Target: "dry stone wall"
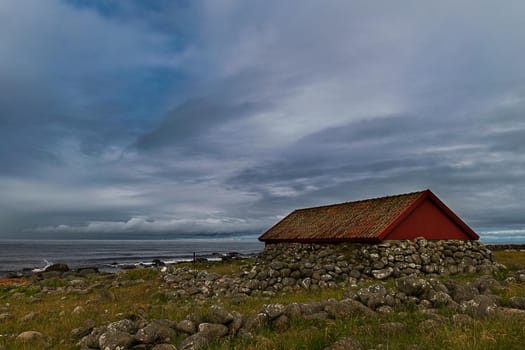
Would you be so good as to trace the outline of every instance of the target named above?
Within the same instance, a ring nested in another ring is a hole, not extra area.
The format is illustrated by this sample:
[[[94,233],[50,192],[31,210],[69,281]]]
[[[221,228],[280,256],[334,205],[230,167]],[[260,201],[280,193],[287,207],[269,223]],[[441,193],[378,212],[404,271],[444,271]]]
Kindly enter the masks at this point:
[[[263,252],[259,254],[258,261],[250,273],[250,277],[264,281],[271,285],[277,285],[277,289],[299,285],[308,289],[334,286],[338,283],[366,278],[384,279],[390,277],[400,277],[415,274],[433,274],[446,275],[477,272],[491,273],[497,266],[491,251],[478,241],[467,241],[449,240],[429,241],[422,238],[414,240],[403,240],[387,241],[377,244],[358,244],[354,243],[332,244],[319,244],[285,243],[267,244]]]

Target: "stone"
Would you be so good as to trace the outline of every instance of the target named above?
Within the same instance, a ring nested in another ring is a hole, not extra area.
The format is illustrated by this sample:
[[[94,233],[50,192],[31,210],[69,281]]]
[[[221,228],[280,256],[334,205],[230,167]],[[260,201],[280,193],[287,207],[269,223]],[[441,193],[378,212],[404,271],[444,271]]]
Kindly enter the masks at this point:
[[[147,325],[143,328],[139,329],[135,335],[135,339],[141,343],[147,344],[162,343],[167,343],[172,341],[176,336],[176,331],[169,327],[167,323],[160,320],[154,320]]]
[[[36,318],[38,314],[36,312],[32,311],[22,317],[20,319],[21,322],[27,322],[32,320]]]
[[[110,303],[111,302],[115,302],[116,298],[114,294],[114,293],[107,289],[100,289],[102,290],[98,290],[95,297],[98,302],[106,302]]]
[[[508,299],[508,305],[512,308],[517,309],[521,309],[525,310],[525,297],[520,297],[516,296]]]
[[[310,314],[304,316],[304,320],[313,320],[317,321],[322,320],[327,320],[328,318],[328,313],[324,311],[319,311],[321,312],[318,312]]]
[[[473,299],[475,296],[479,295],[478,289],[468,283],[466,284],[459,283],[451,280],[449,280],[444,283],[450,291],[450,295],[453,300],[459,303]]]
[[[189,334],[193,334],[197,332],[197,326],[195,322],[191,320],[186,319],[181,321],[177,323],[175,328],[179,331],[185,333]]]
[[[452,322],[457,325],[464,327],[466,327],[470,326],[474,323],[474,319],[471,317],[467,315],[463,314],[454,314],[452,317]]]
[[[269,320],[268,314],[264,313],[258,313],[258,314],[250,316],[248,316],[245,322],[244,327],[246,330],[250,332],[255,331],[261,328],[267,324]]]
[[[198,327],[198,334],[200,334],[204,336],[209,340],[207,341],[213,341],[228,334],[229,330],[224,324],[206,323],[201,323]]]
[[[324,307],[324,311],[326,311],[329,317],[333,319],[348,319],[355,316],[370,316],[375,314],[375,312],[366,306],[357,301],[350,299],[346,299],[339,302],[337,301],[329,303]]]
[[[232,311],[231,313],[233,317],[233,319],[230,323],[228,327],[229,329],[229,334],[233,336],[236,335],[239,330],[242,326],[243,322],[243,315],[236,311]]]
[[[108,332],[109,331],[118,331],[133,334],[137,332],[138,328],[136,324],[132,321],[128,319],[124,319],[119,321],[113,322],[107,325]]]
[[[442,325],[442,322],[438,320],[434,319],[428,319],[421,321],[418,326],[419,330],[423,332],[431,332]]]
[[[284,305],[280,304],[266,304],[264,305],[263,305],[259,312],[267,314],[270,321],[274,320],[275,319],[284,314],[286,308]]]
[[[372,274],[374,278],[382,280],[383,279],[385,279],[391,276],[394,271],[395,270],[391,267],[388,267],[383,269],[377,270],[372,270]]]
[[[157,344],[150,350],[177,350],[177,349],[174,345],[170,344]]]
[[[390,335],[395,334],[404,333],[408,330],[407,329],[405,324],[400,322],[386,322],[388,323],[384,323],[380,324],[379,329],[382,333]]]
[[[340,339],[331,345],[325,348],[324,350],[363,350],[360,344],[357,340],[347,337],[345,337]]]
[[[226,324],[230,323],[233,319],[233,315],[222,307],[223,306],[216,305],[212,305],[207,311],[205,319],[210,323],[221,324]]]
[[[69,268],[67,264],[59,263],[55,263],[57,264],[53,264],[45,268],[44,272],[56,271],[57,272],[65,272],[69,271]]]
[[[476,318],[480,318],[485,317],[492,313],[498,306],[494,300],[494,299],[488,296],[484,295],[477,295],[472,299],[467,301],[463,301],[460,305],[460,310],[464,313]]]
[[[209,342],[208,338],[204,335],[200,333],[195,333],[185,339],[177,345],[177,349],[180,350],[196,350],[207,349],[208,347]]]
[[[408,296],[418,296],[422,294],[429,288],[429,284],[425,279],[413,276],[408,276],[404,277],[396,278],[395,284],[398,290]]]
[[[276,318],[273,322],[273,326],[276,332],[283,332],[290,328],[290,322],[288,317],[287,316],[283,314]]]
[[[24,342],[32,342],[36,340],[41,339],[43,336],[43,334],[37,331],[25,331],[21,333],[16,337],[16,340]]]
[[[135,345],[135,340],[133,336],[128,333],[116,330],[110,330],[100,335],[98,339],[98,345],[100,349],[107,350],[124,350],[130,348],[134,343]]]

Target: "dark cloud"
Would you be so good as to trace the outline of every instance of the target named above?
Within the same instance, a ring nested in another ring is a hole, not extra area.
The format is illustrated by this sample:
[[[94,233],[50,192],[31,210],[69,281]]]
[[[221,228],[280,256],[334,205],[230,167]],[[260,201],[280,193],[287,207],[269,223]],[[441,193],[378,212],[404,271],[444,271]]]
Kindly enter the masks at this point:
[[[506,234],[515,238],[525,236],[525,223],[521,214],[524,203],[525,75],[521,60],[525,53],[522,25],[523,4],[517,1],[495,6],[489,1],[446,1],[428,5],[410,1],[372,5],[364,2],[302,3],[222,1],[25,1],[0,4],[0,237],[25,232],[26,236],[136,234],[164,234],[234,232],[259,232],[294,208],[431,188],[483,236],[493,240]]]

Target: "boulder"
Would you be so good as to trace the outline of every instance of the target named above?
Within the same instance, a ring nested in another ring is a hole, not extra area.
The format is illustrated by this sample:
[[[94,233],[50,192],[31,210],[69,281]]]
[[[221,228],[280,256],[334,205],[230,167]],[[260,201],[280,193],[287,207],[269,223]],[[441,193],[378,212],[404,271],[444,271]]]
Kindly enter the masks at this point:
[[[98,345],[100,349],[109,350],[125,350],[129,348],[136,343],[134,337],[128,333],[116,330],[109,330],[106,332],[101,334],[98,340]]]
[[[222,324],[226,324],[230,323],[233,319],[233,315],[222,307],[218,305],[212,305],[208,310],[205,318],[209,323]]]
[[[331,345],[325,348],[324,350],[361,350],[362,348],[360,344],[357,340],[347,337],[345,337],[340,339]]]
[[[419,296],[423,294],[430,286],[428,282],[424,279],[419,277],[413,276],[407,276],[405,277],[401,277],[396,279],[395,283],[398,290],[408,296]]]
[[[512,308],[516,309],[520,309],[525,310],[525,297],[520,297],[517,296],[509,298],[508,303],[508,305]]]
[[[68,265],[67,264],[59,263],[55,263],[57,264],[53,264],[45,268],[44,272],[56,271],[59,272],[66,272],[70,270]]]
[[[266,304],[264,305],[263,305],[259,312],[267,314],[270,321],[274,320],[275,319],[284,314],[286,308],[284,305],[280,304]]]
[[[463,301],[460,305],[460,310],[465,313],[473,317],[478,318],[485,317],[492,313],[498,306],[494,300],[494,299],[488,296],[484,295],[477,295],[472,299],[467,301]]]
[[[208,347],[209,342],[208,338],[204,335],[200,333],[195,333],[185,339],[177,345],[177,349],[180,350],[196,350],[207,349]]]
[[[177,349],[174,345],[168,344],[157,344],[159,345],[155,345],[151,350],[177,350]]]
[[[143,328],[139,329],[135,335],[135,339],[141,343],[147,344],[164,343],[168,343],[176,338],[176,331],[169,327],[167,323],[159,320],[154,320],[148,324]]]
[[[202,335],[207,338],[210,342],[227,335],[229,331],[228,327],[222,324],[208,323],[201,323],[198,327],[198,333]]]
[[[25,331],[21,333],[16,337],[16,340],[24,342],[31,342],[42,338],[43,336],[43,334],[37,331]]]
[[[181,321],[177,323],[175,328],[179,331],[184,333],[193,334],[197,332],[197,326],[195,322],[191,320],[186,319]]]

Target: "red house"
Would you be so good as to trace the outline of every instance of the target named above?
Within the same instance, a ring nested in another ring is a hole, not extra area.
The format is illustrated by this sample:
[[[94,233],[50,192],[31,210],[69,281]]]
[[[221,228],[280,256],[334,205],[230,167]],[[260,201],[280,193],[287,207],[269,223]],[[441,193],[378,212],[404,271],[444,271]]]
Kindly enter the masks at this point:
[[[480,237],[428,189],[424,191],[344,203],[295,210],[260,236],[259,240],[267,243],[290,242],[317,243],[352,242],[380,242],[384,240],[395,240],[414,239],[421,236],[429,240],[476,240]]]

